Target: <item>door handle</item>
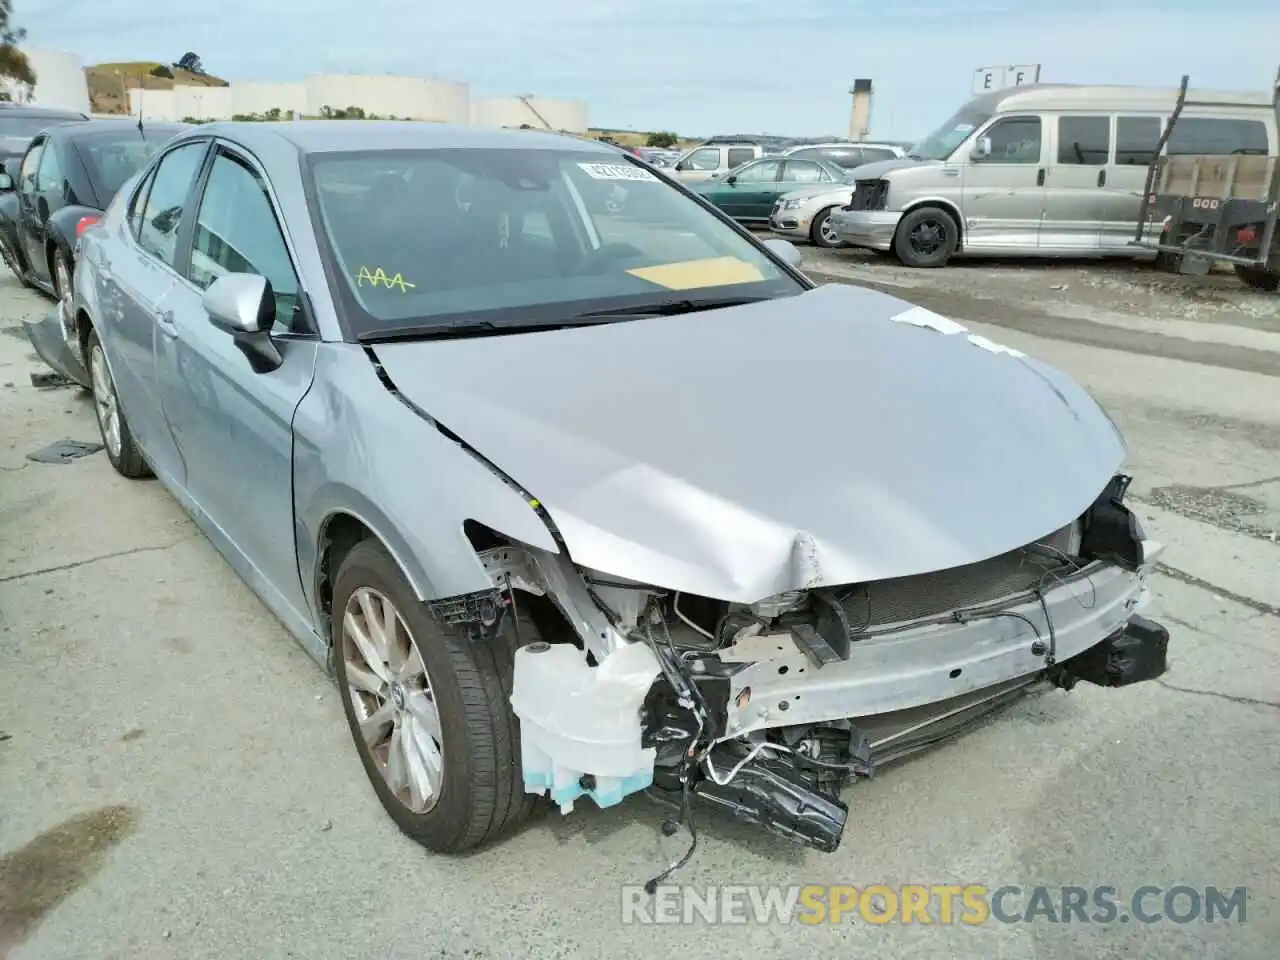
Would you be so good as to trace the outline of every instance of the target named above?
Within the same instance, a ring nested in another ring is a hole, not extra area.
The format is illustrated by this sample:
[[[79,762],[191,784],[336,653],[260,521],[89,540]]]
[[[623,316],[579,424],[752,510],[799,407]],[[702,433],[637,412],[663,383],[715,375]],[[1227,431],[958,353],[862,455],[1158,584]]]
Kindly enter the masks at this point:
[[[1046,177],[1046,172],[1044,168],[1040,168],[1038,171],[1037,182],[1037,186],[1044,186]]]
[[[1097,186],[1101,187],[1105,186],[1106,182],[1106,169],[1101,169],[1098,173],[1097,182]]]
[[[156,318],[156,324],[165,334],[171,337],[176,337],[176,326],[174,318],[174,314],[172,310],[157,311]]]

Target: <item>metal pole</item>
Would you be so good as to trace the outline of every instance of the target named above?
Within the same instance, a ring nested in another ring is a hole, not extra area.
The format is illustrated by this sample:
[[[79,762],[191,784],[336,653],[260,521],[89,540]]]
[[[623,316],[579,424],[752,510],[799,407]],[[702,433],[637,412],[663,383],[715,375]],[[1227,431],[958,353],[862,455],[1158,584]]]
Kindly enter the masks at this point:
[[[1173,112],[1157,143],[1154,155],[1148,169],[1142,201],[1134,239],[1134,243],[1141,243],[1150,206],[1151,193],[1161,156],[1184,106],[1189,83],[1189,75],[1182,75],[1180,88]]]

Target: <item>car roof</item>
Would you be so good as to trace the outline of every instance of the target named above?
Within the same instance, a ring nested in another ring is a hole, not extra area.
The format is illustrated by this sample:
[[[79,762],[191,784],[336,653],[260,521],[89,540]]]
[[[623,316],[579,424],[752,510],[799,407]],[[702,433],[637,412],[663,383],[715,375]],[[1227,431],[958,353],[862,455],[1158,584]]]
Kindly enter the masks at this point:
[[[73,139],[95,139],[115,132],[140,129],[137,119],[93,119],[80,123],[61,125],[55,128],[62,136]],[[143,122],[142,127],[144,134],[155,133],[172,136],[193,128],[191,124],[167,122]]]
[[[87,116],[77,111],[28,105],[8,102],[0,102],[0,111],[38,119],[73,119],[88,120]]]
[[[617,157],[619,148],[586,139],[549,132],[465,127],[420,121],[335,120],[299,120],[275,122],[232,121],[209,123],[193,129],[203,135],[221,135],[249,146],[283,140],[307,154],[373,150],[468,148],[571,150],[597,153],[605,157]]]

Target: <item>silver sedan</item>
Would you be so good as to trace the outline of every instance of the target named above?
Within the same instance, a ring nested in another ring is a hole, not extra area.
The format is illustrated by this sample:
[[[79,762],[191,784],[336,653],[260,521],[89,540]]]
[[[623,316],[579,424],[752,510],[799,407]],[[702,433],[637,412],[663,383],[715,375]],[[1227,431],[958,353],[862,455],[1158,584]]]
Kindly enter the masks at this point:
[[[1163,672],[1167,632],[1139,614],[1158,551],[1125,507],[1124,445],[1104,411],[1062,373],[889,296],[850,287],[813,287],[787,241],[760,242],[684,189],[609,147],[552,135],[372,121],[204,125],[173,140],[83,234],[75,287],[76,342],[86,358],[107,456],[125,477],[157,476],[302,646],[334,672],[359,757],[380,800],[403,831],[436,852],[463,851],[510,831],[543,795],[566,812],[584,795],[604,807],[644,789],[676,801],[687,817],[696,797],[823,851],[838,845],[847,812],[838,788],[1037,684],[1128,684]]]

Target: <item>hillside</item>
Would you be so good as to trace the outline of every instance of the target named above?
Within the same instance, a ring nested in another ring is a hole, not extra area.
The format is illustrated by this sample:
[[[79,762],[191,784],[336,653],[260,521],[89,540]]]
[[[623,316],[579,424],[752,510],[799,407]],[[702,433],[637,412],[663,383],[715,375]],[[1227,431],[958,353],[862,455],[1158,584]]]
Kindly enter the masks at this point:
[[[166,64],[155,62],[139,61],[135,62],[105,63],[86,67],[85,72],[92,112],[106,114],[129,114],[127,88],[137,88],[161,90],[170,89],[176,84],[206,86],[228,86],[227,81],[208,74],[197,74]],[[173,77],[158,77],[151,74],[152,70],[161,66],[168,68]]]

